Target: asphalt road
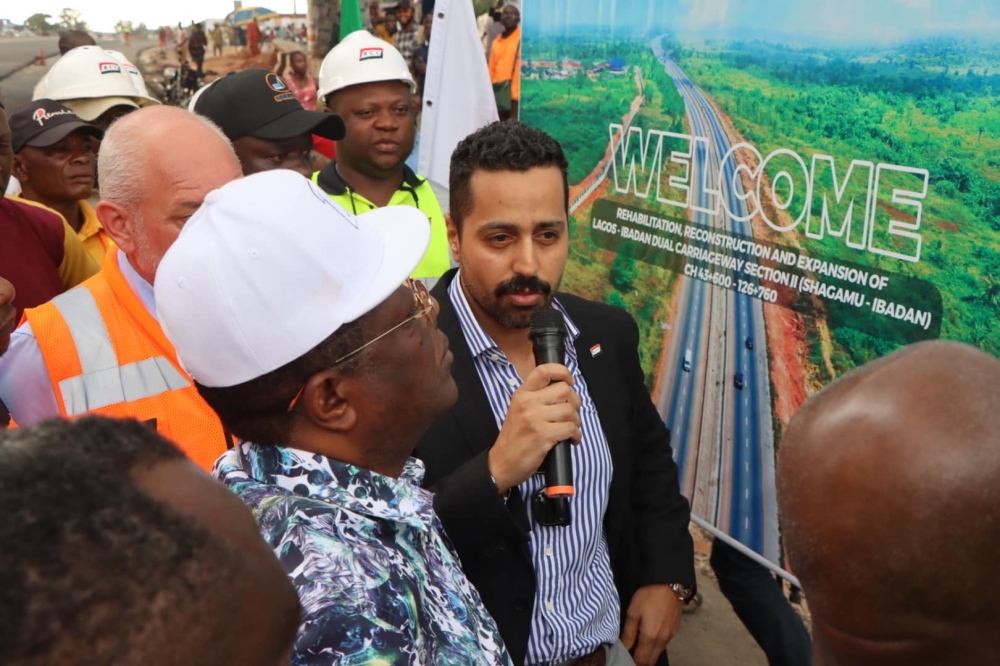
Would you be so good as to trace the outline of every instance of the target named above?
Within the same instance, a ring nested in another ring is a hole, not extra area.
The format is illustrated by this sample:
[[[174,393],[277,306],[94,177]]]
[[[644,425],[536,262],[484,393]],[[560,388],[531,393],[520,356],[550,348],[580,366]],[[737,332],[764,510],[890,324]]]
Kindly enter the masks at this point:
[[[682,326],[675,326],[673,348],[666,361],[675,381],[661,397],[661,411],[674,436],[675,452],[685,488],[693,495],[701,515],[759,553],[774,559],[777,555],[777,520],[773,485],[774,461],[762,302],[744,294],[685,278],[682,285]],[[721,192],[732,210],[745,217],[744,193],[730,161],[720,179],[719,166],[731,145],[709,100],[660,48],[653,47],[684,99],[694,135],[708,140],[697,145],[694,166],[697,177]],[[749,223],[698,212],[692,221],[699,226],[715,226],[724,221],[726,231],[750,237]],[[681,367],[685,351],[692,352],[692,368],[686,372]],[[743,375],[744,387],[736,388],[733,378],[737,371]],[[715,208],[702,191],[699,207]],[[754,340],[754,350],[746,347],[747,338]],[[715,427],[721,418],[723,428]]]
[[[30,101],[33,88],[58,57],[57,36],[48,37],[18,38],[0,39],[0,95],[8,112]],[[133,63],[137,63],[138,52],[147,47],[155,44],[154,40],[133,40],[127,48],[121,40],[115,39],[108,41],[101,41],[99,46],[123,52]],[[24,67],[25,63],[37,58],[40,49],[43,49],[47,57],[45,67],[34,64]]]

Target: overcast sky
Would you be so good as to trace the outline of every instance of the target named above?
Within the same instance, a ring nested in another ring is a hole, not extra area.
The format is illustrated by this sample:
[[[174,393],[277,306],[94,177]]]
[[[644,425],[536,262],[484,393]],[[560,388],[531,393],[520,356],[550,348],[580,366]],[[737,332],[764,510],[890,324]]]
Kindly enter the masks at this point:
[[[524,0],[525,30],[561,33],[575,25],[600,26],[607,30],[669,31],[700,34],[737,33],[746,38],[775,35],[811,37],[842,43],[884,43],[935,35],[968,35],[995,39],[1000,32],[1000,0]]]
[[[206,19],[223,18],[233,10],[233,2],[228,0],[134,0],[123,2],[113,2],[109,0],[32,0],[28,2],[3,2],[0,8],[0,18],[7,18],[19,24],[36,12],[49,14],[53,17],[49,22],[56,23],[59,12],[66,6],[79,10],[90,29],[100,31],[112,31],[115,24],[120,20],[131,20],[135,26],[144,21],[148,27],[157,27],[161,25],[175,25],[180,22],[187,26],[191,20],[200,21]],[[267,0],[260,5],[281,13],[293,13],[293,7],[300,13],[306,13],[307,0]],[[252,6],[254,2],[244,2],[244,6]]]

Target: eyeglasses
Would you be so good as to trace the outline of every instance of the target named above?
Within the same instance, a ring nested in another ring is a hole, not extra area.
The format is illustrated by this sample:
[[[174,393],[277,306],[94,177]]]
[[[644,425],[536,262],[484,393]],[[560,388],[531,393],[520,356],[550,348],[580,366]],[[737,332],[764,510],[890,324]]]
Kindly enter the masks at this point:
[[[431,313],[434,308],[434,301],[424,285],[418,280],[407,279],[404,284],[411,290],[414,301],[414,313],[409,316],[399,323],[350,352],[334,361],[329,367],[331,368],[345,361],[414,320],[424,317]],[[307,385],[303,385],[289,405],[287,412],[293,411]]]

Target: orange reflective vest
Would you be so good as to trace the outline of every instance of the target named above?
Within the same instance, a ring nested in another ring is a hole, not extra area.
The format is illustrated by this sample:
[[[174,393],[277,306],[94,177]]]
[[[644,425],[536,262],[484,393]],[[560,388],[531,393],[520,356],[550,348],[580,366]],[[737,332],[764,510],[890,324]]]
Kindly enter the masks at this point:
[[[75,288],[36,308],[26,310],[24,314],[38,342],[61,413],[66,419],[92,413],[115,418],[132,418],[148,422],[161,434],[172,440],[200,467],[208,471],[230,442],[217,416],[198,393],[190,377],[182,370],[173,348],[155,319],[129,287],[118,265],[118,248],[107,252],[102,271]]]

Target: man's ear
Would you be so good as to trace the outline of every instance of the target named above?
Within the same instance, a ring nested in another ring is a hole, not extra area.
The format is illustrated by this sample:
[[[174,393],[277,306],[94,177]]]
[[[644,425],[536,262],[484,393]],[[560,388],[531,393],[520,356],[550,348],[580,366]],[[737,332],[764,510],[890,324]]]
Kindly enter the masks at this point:
[[[136,248],[134,233],[135,216],[129,211],[117,203],[102,200],[97,206],[95,211],[104,229],[111,237],[117,246],[126,254],[134,252]]]
[[[447,231],[447,238],[452,260],[456,263],[460,263],[460,257],[459,253],[460,245],[460,233],[450,213],[444,214]]]
[[[313,375],[307,382],[300,400],[301,410],[308,419],[325,430],[347,434],[357,426],[358,414],[354,402],[356,382],[350,377],[344,375],[333,368]]]
[[[22,184],[22,190],[23,188],[23,184],[29,180],[29,175],[26,161],[24,159],[20,154],[15,154],[14,157],[11,175],[15,178]]]

